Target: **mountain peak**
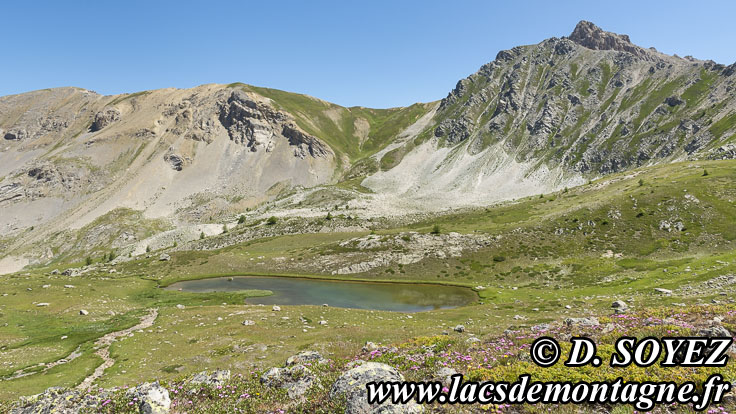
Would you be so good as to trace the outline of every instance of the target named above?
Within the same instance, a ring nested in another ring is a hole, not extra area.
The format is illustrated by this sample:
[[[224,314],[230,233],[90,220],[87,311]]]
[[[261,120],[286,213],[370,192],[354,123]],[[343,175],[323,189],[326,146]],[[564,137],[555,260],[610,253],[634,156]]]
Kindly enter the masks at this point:
[[[577,25],[569,37],[569,39],[584,47],[595,50],[613,50],[629,52],[638,56],[643,56],[647,53],[644,49],[631,43],[629,36],[624,34],[618,34],[605,31],[591,22],[582,20]]]

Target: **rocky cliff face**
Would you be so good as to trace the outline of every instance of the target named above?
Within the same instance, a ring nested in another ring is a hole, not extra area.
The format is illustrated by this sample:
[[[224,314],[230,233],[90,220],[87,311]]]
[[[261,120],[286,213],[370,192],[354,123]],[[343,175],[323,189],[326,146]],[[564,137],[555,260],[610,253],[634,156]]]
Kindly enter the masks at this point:
[[[468,151],[479,152],[497,143],[519,161],[538,161],[576,173],[599,175],[660,161],[699,155],[733,138],[736,126],[734,90],[736,81],[728,67],[711,62],[669,56],[633,45],[627,36],[605,32],[591,23],[582,21],[569,37],[548,39],[539,44],[500,52],[495,60],[464,80],[442,101],[434,134],[448,145],[466,143]]]

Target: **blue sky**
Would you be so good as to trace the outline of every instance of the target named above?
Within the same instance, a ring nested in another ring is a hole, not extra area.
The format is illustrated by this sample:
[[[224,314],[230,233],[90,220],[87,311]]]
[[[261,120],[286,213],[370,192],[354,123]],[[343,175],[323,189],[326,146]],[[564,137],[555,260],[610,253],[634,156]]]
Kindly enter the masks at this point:
[[[190,87],[206,83],[228,83],[236,81],[304,93],[347,106],[388,107],[441,99],[457,82],[494,58],[497,52],[517,45],[537,43],[548,37],[568,35],[580,19],[590,20],[608,31],[629,34],[633,42],[671,54],[690,55],[731,65],[736,59],[735,1],[626,1],[608,2],[584,1],[377,1],[183,1],[17,1],[0,4],[0,96],[56,86],[80,86],[106,95],[167,87]]]

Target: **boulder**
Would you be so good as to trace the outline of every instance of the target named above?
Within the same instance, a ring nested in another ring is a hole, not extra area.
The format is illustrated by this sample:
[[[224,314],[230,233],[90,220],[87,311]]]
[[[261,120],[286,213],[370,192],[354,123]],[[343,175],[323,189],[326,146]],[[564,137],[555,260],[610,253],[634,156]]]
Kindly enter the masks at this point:
[[[468,337],[465,342],[471,346],[475,346],[480,344],[482,342],[481,339],[480,339],[476,337]]]
[[[263,385],[274,388],[280,388],[286,390],[289,397],[293,399],[299,398],[303,398],[304,395],[311,387],[316,385],[316,376],[308,368],[303,365],[294,365],[289,367],[279,368],[273,367],[261,376],[260,380]]]
[[[672,290],[661,288],[654,288],[654,290],[658,293],[660,293],[664,295],[670,295],[672,294]]]
[[[171,168],[176,171],[182,171],[182,170],[186,163],[188,163],[188,159],[177,154],[172,153],[168,153],[164,155],[164,161],[168,163]]]
[[[157,381],[153,383],[145,383],[128,391],[125,395],[132,400],[136,398],[138,409],[141,414],[161,414],[168,413],[170,408],[171,402],[168,391],[165,387],[161,386]]]
[[[368,341],[368,343],[367,341],[362,349],[363,352],[370,352],[375,350],[379,348],[378,347],[375,343]]]
[[[452,376],[459,374],[455,369],[448,367],[442,367],[436,372],[435,377],[438,381],[446,385],[452,384]]]
[[[325,364],[328,361],[319,353],[315,351],[304,351],[290,357],[286,361],[286,366],[305,365]]]
[[[585,317],[583,318],[567,318],[563,321],[566,326],[571,327],[585,327],[598,326],[600,323],[597,317]]]
[[[74,268],[70,268],[65,270],[62,272],[63,275],[68,276],[75,277],[80,275],[81,273],[80,269]]]
[[[88,310],[82,309],[79,311],[79,315],[85,316],[89,314]]]
[[[629,308],[627,304],[624,301],[618,300],[614,302],[613,302],[611,306],[614,309],[614,313],[625,313]]]
[[[166,254],[167,253],[162,253],[159,257],[159,261],[170,261],[171,259],[170,255]]]
[[[344,398],[346,403],[345,414],[363,414],[376,413],[387,414],[422,413],[424,408],[413,401],[406,405],[394,404],[389,400],[380,405],[376,404],[370,405],[367,400],[367,391],[366,384],[372,382],[404,381],[404,377],[394,368],[385,364],[373,362],[368,362],[351,369],[340,376],[331,388],[329,395],[330,400],[340,400]]]
[[[727,329],[722,326],[718,325],[714,325],[704,329],[699,330],[698,335],[710,338],[719,337],[732,337],[731,333]]]
[[[21,129],[16,129],[6,132],[3,136],[5,140],[14,141],[19,141],[29,136],[25,129],[19,128]]]
[[[275,305],[272,307],[272,311],[281,311],[281,310],[280,306]]]
[[[190,380],[190,384],[213,386],[222,385],[230,380],[231,374],[230,370],[217,370],[210,374],[206,371],[201,372],[197,374]]]
[[[462,325],[458,325],[453,328],[453,329],[455,332],[462,333],[465,331],[465,327]]]

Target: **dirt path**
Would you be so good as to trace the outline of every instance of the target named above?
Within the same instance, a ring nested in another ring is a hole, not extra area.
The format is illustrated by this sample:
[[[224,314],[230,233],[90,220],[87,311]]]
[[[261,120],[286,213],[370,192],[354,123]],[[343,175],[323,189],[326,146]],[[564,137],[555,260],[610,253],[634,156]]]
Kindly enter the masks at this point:
[[[112,332],[102,337],[95,342],[95,347],[97,350],[95,354],[99,356],[103,359],[103,363],[95,369],[93,373],[87,377],[76,387],[77,389],[86,390],[99,378],[103,375],[104,371],[114,365],[115,360],[111,358],[109,352],[109,347],[117,338],[129,335],[135,331],[147,328],[153,325],[158,315],[158,309],[150,309],[149,314],[141,318],[139,324],[124,330]]]
[[[104,370],[110,367],[114,364],[114,360],[109,356],[109,346],[118,338],[122,336],[126,336],[137,330],[144,329],[152,326],[158,314],[158,309],[150,309],[148,314],[140,319],[139,324],[127,329],[110,333],[98,339],[95,343],[96,354],[103,359],[103,363],[95,369],[94,373],[87,377],[77,388],[85,390],[89,388],[95,380],[103,374]],[[0,381],[8,381],[36,374],[42,374],[57,366],[68,363],[83,355],[79,347],[66,357],[46,364],[42,370],[32,370],[37,366],[33,366],[14,372],[12,376],[5,378],[0,378]]]
[[[38,366],[36,365],[19,370],[14,372],[12,376],[5,378],[0,378],[0,381],[8,381],[36,374],[44,373],[53,368],[59,365],[62,365],[68,363],[81,356],[80,347],[77,347],[72,353],[65,357],[55,361],[43,365],[43,369],[39,371],[35,371],[32,369]]]

